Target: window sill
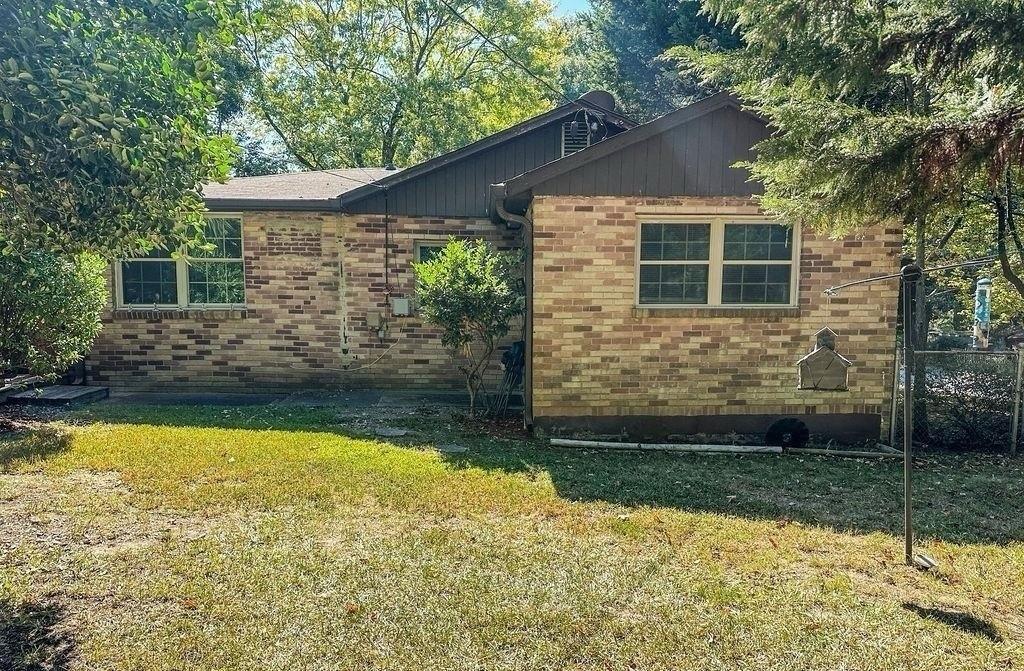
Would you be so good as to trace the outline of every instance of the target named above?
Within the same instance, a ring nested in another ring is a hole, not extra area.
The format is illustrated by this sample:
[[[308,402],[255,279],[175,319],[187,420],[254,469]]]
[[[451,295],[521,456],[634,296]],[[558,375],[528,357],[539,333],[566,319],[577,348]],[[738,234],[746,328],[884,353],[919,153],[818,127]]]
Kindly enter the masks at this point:
[[[758,306],[711,306],[673,307],[639,306],[633,308],[633,317],[638,319],[647,318],[655,318],[700,317],[705,318],[728,317],[768,317],[791,318],[800,316],[800,308],[795,306],[762,307]]]
[[[223,320],[244,319],[248,317],[249,310],[245,307],[221,307],[165,308],[121,307],[113,309],[111,316],[114,321],[146,320]]]

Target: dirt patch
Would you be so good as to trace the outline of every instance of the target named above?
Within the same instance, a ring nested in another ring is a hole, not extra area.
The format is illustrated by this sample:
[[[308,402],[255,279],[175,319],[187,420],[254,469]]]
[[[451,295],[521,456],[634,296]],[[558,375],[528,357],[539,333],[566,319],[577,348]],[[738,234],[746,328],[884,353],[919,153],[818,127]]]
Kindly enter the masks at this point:
[[[529,437],[524,424],[522,417],[517,415],[492,418],[475,418],[466,416],[462,422],[463,430],[469,433],[479,432],[489,437],[501,439],[525,439]]]
[[[0,556],[12,554],[23,543],[64,552],[85,552],[106,554],[144,549],[162,540],[173,537],[193,538],[204,535],[204,526],[192,518],[164,510],[143,510],[132,504],[131,492],[117,473],[81,471],[60,475],[33,473],[14,473],[0,474],[0,527],[6,531],[0,539]]]
[[[46,428],[50,423],[66,414],[66,409],[56,407],[19,405],[8,403],[0,403],[0,437],[15,435],[21,434]]]

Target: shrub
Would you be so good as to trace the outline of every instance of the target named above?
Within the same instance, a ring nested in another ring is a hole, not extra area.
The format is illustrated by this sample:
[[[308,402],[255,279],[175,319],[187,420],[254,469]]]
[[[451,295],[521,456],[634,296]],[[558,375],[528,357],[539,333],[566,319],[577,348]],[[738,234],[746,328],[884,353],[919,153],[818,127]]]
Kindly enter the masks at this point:
[[[43,376],[55,376],[77,362],[87,353],[100,329],[100,313],[107,300],[108,294],[104,277],[105,263],[96,256],[87,254],[71,257],[36,251],[17,256],[0,256],[0,378],[14,372],[27,372]]]
[[[452,239],[432,260],[414,264],[417,280],[417,294],[421,313],[426,322],[438,326],[442,331],[442,344],[450,351],[460,372],[465,376],[471,413],[475,413],[478,393],[484,389],[487,370],[499,341],[509,333],[513,321],[524,313],[525,296],[515,270],[520,260],[520,255],[498,252],[481,239],[474,242]]]

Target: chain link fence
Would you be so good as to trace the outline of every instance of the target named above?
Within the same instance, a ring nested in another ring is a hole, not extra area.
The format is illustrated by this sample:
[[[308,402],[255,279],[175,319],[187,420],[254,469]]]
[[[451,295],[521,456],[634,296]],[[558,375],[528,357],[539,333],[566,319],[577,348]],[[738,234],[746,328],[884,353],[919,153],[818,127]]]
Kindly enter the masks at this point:
[[[931,448],[961,451],[976,451],[1016,453],[1020,439],[1022,360],[1020,351],[948,351],[920,350],[915,352],[914,429],[914,442]],[[903,385],[905,381],[900,352],[897,356],[891,432],[892,445],[899,445],[903,439]]]

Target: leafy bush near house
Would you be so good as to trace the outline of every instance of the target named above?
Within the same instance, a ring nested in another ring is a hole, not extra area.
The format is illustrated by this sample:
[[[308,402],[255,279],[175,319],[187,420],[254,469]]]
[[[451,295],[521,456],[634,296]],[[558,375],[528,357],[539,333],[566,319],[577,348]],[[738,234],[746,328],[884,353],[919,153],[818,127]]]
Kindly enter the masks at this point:
[[[421,313],[426,321],[442,329],[442,343],[451,353],[460,372],[465,376],[471,412],[475,412],[478,394],[484,389],[485,375],[499,341],[509,333],[513,321],[524,313],[525,296],[516,269],[520,261],[519,254],[498,252],[483,240],[471,241],[451,239],[443,249],[429,261],[414,264],[417,280],[417,294]]]
[[[86,254],[71,257],[36,251],[17,256],[0,256],[0,378],[19,370],[49,377],[59,374],[81,359],[91,346],[100,329],[99,315],[108,295],[104,274],[105,264],[98,256]]]

